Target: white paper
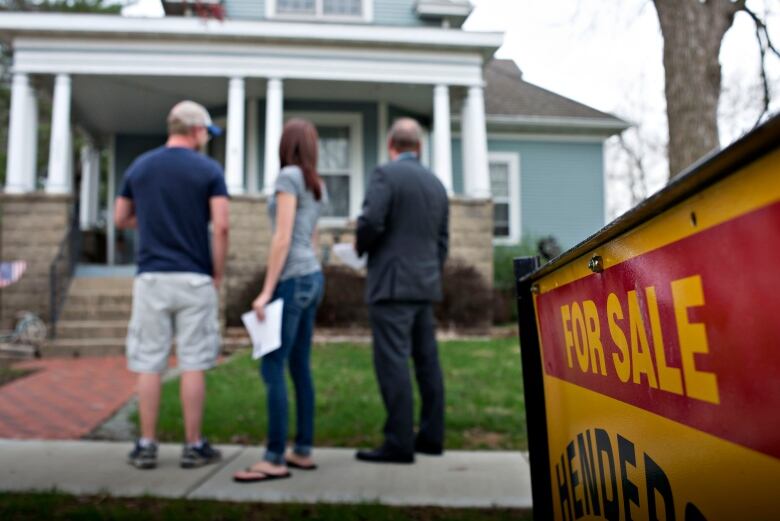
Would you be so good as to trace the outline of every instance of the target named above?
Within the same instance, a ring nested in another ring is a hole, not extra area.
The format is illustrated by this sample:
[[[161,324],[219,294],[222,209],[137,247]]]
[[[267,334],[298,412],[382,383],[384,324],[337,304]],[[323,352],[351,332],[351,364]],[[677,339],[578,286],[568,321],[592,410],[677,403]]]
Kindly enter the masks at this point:
[[[366,255],[358,256],[352,243],[337,243],[333,245],[332,251],[344,264],[353,269],[358,270],[363,270],[366,266]]]
[[[248,311],[241,316],[243,322],[250,335],[253,347],[252,359],[257,359],[281,347],[281,337],[283,306],[283,299],[278,299],[268,304],[265,308],[265,321],[259,321],[254,310]]]

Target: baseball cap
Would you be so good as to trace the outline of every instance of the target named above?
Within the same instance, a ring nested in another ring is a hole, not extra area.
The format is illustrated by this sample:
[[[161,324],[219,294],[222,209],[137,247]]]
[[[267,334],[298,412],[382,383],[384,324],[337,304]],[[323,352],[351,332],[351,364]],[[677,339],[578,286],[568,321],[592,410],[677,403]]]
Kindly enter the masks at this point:
[[[186,100],[176,104],[169,113],[168,118],[168,124],[176,122],[188,127],[194,127],[201,126],[205,127],[212,136],[219,136],[224,132],[218,125],[214,125],[208,112],[202,105],[190,100]]]

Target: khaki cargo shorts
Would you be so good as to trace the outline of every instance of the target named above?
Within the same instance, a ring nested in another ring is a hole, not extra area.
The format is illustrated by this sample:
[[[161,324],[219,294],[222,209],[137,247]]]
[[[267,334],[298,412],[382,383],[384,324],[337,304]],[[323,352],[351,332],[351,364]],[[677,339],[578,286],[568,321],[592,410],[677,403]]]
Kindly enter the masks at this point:
[[[218,294],[211,277],[202,274],[181,272],[141,273],[134,281],[132,315],[128,330],[126,352],[130,371],[145,373],[161,373],[167,368],[172,341],[175,335],[179,368],[185,371],[206,370],[215,365],[221,343],[218,322]]]

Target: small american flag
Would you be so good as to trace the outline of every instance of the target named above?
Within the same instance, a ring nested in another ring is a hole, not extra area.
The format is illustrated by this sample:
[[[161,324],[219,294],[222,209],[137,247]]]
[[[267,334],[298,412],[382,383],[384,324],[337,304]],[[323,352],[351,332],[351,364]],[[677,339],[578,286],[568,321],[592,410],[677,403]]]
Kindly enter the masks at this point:
[[[4,288],[13,284],[19,280],[27,269],[27,265],[26,261],[15,261],[11,262],[4,262],[0,263],[0,288]]]

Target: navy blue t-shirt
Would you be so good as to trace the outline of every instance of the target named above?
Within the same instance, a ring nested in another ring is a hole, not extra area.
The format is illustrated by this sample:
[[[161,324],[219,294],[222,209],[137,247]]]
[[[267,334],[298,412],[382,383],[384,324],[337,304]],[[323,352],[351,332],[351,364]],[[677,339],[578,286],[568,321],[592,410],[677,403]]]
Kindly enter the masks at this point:
[[[126,171],[120,195],[133,201],[138,225],[139,244],[138,261],[138,273],[151,272],[195,272],[211,276],[213,272],[209,233],[210,209],[209,202],[211,197],[228,195],[221,166],[216,161],[190,149],[175,147],[160,147],[138,157]]]

